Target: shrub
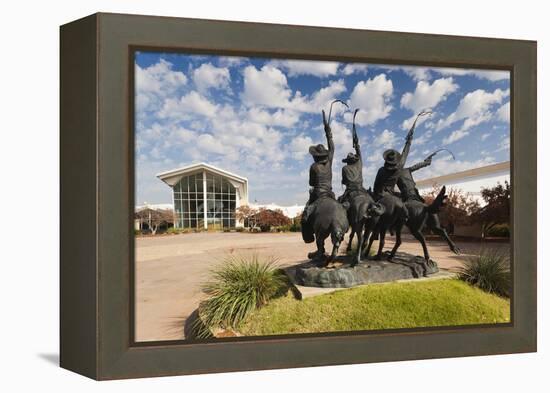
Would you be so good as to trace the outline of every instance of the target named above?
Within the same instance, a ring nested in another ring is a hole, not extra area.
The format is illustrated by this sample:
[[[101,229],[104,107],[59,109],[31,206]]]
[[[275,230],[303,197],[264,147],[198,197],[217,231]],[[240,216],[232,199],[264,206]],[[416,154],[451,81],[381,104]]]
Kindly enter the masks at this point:
[[[211,271],[212,279],[203,285],[203,290],[209,297],[199,305],[200,322],[196,325],[199,331],[195,332],[199,338],[208,337],[211,329],[216,327],[235,328],[255,309],[265,305],[271,299],[285,293],[288,288],[288,282],[283,273],[275,266],[276,260],[272,258],[266,261],[261,260],[256,253],[249,257],[241,256],[230,256],[225,259],[222,264]]]
[[[508,224],[499,224],[501,225],[496,225],[486,231],[488,236],[497,237],[510,237],[510,229]]]
[[[188,228],[180,228],[170,227],[172,228],[168,228],[166,231],[167,234],[178,234],[189,233],[192,231]]]
[[[142,233],[142,231],[138,229],[134,229],[134,235],[141,235]]]
[[[245,232],[246,230],[246,228],[242,227],[237,227],[235,228],[236,232]]]
[[[468,258],[458,270],[458,278],[487,292],[509,297],[511,289],[511,277],[509,257],[497,251],[482,251],[479,255]]]

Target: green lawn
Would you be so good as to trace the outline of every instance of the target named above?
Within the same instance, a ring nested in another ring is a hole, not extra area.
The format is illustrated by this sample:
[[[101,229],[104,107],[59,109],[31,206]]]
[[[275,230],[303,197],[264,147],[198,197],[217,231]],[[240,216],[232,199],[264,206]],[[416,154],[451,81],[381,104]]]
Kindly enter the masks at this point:
[[[376,284],[344,290],[299,301],[290,296],[274,299],[267,305],[254,311],[238,329],[243,335],[263,335],[361,330],[478,324],[510,322],[510,300],[487,293],[456,279],[443,279],[398,283]]]

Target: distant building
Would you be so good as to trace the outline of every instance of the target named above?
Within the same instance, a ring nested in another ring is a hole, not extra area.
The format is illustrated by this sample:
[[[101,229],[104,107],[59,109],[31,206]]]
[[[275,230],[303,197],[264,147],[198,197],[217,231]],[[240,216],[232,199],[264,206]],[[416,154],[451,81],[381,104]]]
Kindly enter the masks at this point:
[[[441,186],[445,185],[448,189],[452,188],[461,190],[480,202],[483,202],[481,198],[481,189],[495,187],[498,183],[502,184],[506,181],[510,182],[510,161],[499,163],[442,176],[417,181],[417,187],[421,194],[429,191],[435,186]]]
[[[235,219],[235,211],[239,206],[248,204],[248,182],[247,178],[234,174],[205,163],[200,163],[172,170],[158,174],[157,177],[172,188],[174,212],[174,227],[179,228],[215,229],[232,228],[243,225]]]

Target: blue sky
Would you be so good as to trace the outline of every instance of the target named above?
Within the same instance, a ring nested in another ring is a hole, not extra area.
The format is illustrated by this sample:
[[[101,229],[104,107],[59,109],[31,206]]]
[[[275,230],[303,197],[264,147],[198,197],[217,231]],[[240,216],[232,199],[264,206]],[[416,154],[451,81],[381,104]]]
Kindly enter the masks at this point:
[[[325,143],[320,109],[327,111],[331,101],[337,98],[347,102],[351,109],[360,108],[356,121],[364,159],[363,175],[366,187],[372,185],[377,169],[383,164],[382,153],[387,148],[402,149],[404,138],[416,114],[423,109],[431,109],[434,115],[422,118],[417,126],[408,164],[414,164],[438,148],[445,147],[455,152],[456,160],[444,153],[437,154],[431,166],[415,173],[418,180],[508,160],[510,139],[509,72],[503,71],[403,66],[195,55],[149,52],[138,52],[135,59],[136,83],[136,204],[171,202],[171,189],[156,177],[157,173],[198,162],[205,162],[249,178],[249,201],[285,205],[304,204],[308,196],[308,169],[312,161],[307,152],[310,144]],[[336,149],[334,165],[333,188],[337,195],[343,192],[341,184],[341,160],[351,149],[351,112],[336,104],[333,110],[332,126]]]

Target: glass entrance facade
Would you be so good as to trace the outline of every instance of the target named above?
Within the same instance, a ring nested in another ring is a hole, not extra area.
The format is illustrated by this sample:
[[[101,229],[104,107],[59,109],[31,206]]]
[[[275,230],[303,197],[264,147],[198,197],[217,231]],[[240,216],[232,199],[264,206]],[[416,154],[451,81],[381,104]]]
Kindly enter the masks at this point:
[[[204,229],[205,217],[208,229],[214,229],[235,228],[236,189],[226,178],[209,172],[201,172],[196,174],[183,177],[173,188],[174,195],[175,223],[175,228],[189,228]]]

